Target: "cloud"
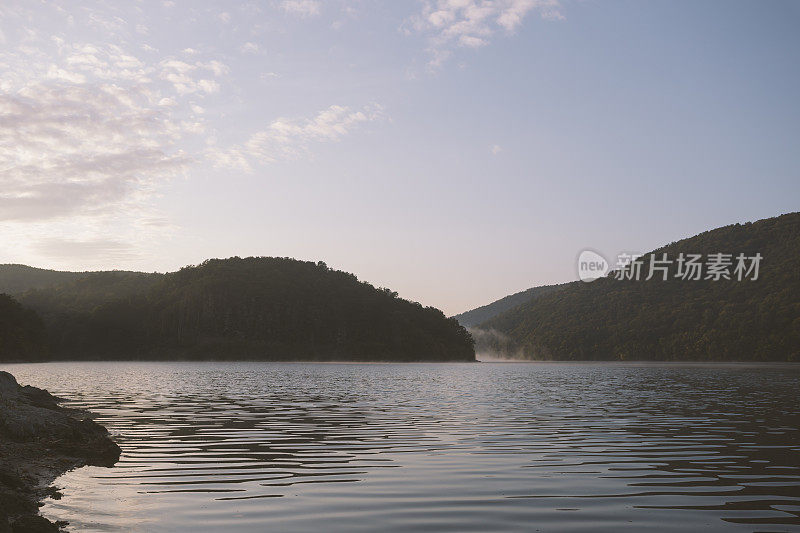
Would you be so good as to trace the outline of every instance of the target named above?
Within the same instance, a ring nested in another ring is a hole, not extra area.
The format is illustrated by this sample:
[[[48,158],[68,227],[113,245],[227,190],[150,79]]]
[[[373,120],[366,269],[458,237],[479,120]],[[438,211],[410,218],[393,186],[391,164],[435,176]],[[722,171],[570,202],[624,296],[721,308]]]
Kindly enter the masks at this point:
[[[301,119],[278,118],[272,121],[266,128],[251,135],[244,143],[223,150],[213,145],[206,152],[215,165],[237,168],[248,171],[252,169],[252,162],[267,163],[282,159],[294,158],[306,151],[310,144],[337,141],[363,123],[379,120],[384,116],[383,109],[378,105],[367,106],[360,110],[354,110],[344,106],[332,105],[311,118]]]
[[[152,216],[150,205],[162,185],[187,169],[193,158],[180,149],[180,140],[205,132],[205,124],[195,111],[201,107],[194,101],[221,89],[215,78],[227,74],[227,66],[217,61],[187,63],[171,57],[145,61],[115,44],[67,43],[57,36],[47,43],[21,44],[0,50],[0,63],[5,69],[0,85],[0,219],[4,224],[49,221],[80,219],[85,227],[101,231],[109,217],[135,224],[139,217]]]
[[[430,56],[428,66],[433,69],[440,67],[458,48],[478,48],[488,45],[498,32],[513,33],[520,27],[525,17],[532,12],[538,12],[541,17],[547,19],[562,19],[559,0],[425,0],[421,12],[411,18],[404,27],[405,33],[418,33],[426,36],[429,43],[428,51]]]
[[[195,93],[213,94],[219,91],[219,84],[213,79],[202,77],[195,75],[199,71],[208,70],[215,75],[219,75],[225,70],[216,64],[219,62],[213,62],[208,64],[198,63],[191,64],[177,59],[167,59],[159,62],[159,77],[163,80],[170,82],[179,95],[183,95]]]
[[[211,61],[203,63],[198,63],[195,65],[212,72],[216,76],[221,77],[229,72],[229,67],[219,61],[215,60],[211,60]]]
[[[117,33],[123,30],[127,23],[125,20],[117,16],[106,16],[96,12],[91,12],[88,17],[88,21],[89,25],[99,28],[111,33]]]
[[[359,108],[332,106],[303,118],[263,118],[263,126],[244,131],[236,144],[217,145],[216,137],[226,138],[228,124],[220,122],[221,93],[225,95],[230,68],[206,48],[160,35],[163,25],[136,6],[126,9],[111,3],[76,10],[45,2],[31,8],[21,2],[17,8],[0,7],[4,19],[0,63],[0,240],[9,259],[64,258],[62,265],[70,267],[69,258],[102,254],[124,258],[176,229],[167,214],[158,209],[159,197],[176,178],[185,175],[200,162],[245,169],[279,159],[291,159],[308,153],[315,143],[335,142],[383,115],[378,105]],[[244,7],[228,13],[191,8],[186,14],[220,26],[229,21],[223,31],[236,32]],[[277,1],[274,6],[296,16],[310,17],[321,13],[321,1]],[[232,48],[251,39],[246,51],[257,51],[258,32],[241,32]],[[173,2],[162,2],[163,9],[178,9]],[[261,79],[278,76],[267,71]],[[156,8],[159,16],[173,17]]]
[[[82,74],[61,69],[52,64],[48,70],[47,77],[51,79],[76,83],[83,83],[86,81],[86,77]]]
[[[471,36],[466,35],[462,35],[458,42],[460,46],[476,48],[484,46],[489,42],[482,38]]]
[[[264,82],[268,81],[272,79],[279,78],[280,76],[278,73],[269,71],[271,72],[266,72],[262,73],[258,76],[260,81]]]
[[[0,220],[45,220],[76,214],[104,214],[141,201],[141,195],[152,189],[157,181],[180,173],[189,162],[188,157],[172,149],[175,136],[180,136],[180,127],[171,124],[170,116],[162,110],[150,107],[148,96],[140,89],[103,84],[53,85],[34,83],[13,94],[0,94]]]
[[[285,12],[303,17],[306,17],[318,15],[320,12],[321,3],[317,0],[284,0],[280,5]]]
[[[137,257],[135,250],[129,243],[108,239],[96,239],[84,240],[53,238],[44,238],[36,241],[32,247],[35,252],[41,255],[58,260],[85,260],[92,257],[101,256],[105,259],[125,260]]]
[[[260,50],[258,44],[251,42],[246,42],[240,47],[240,51],[243,53],[256,53]]]

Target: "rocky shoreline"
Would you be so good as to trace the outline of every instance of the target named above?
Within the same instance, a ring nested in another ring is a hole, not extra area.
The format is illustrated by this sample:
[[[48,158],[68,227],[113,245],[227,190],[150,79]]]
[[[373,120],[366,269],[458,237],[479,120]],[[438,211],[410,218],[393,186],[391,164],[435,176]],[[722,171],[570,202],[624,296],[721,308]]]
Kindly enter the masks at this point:
[[[60,475],[72,469],[86,465],[110,467],[119,460],[120,448],[112,440],[107,430],[90,419],[89,412],[59,407],[58,399],[44,390],[29,386],[20,386],[11,374],[0,370],[0,533],[32,533],[61,531],[66,522],[51,522],[38,514],[40,501],[48,496],[57,498],[59,494],[51,484]]]

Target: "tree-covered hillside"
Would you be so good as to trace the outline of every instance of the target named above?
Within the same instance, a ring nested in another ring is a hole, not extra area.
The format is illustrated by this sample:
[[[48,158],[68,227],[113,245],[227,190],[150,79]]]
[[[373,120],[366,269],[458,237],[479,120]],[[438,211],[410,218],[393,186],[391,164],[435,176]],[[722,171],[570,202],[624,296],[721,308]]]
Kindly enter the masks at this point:
[[[31,289],[48,287],[60,284],[68,283],[84,276],[86,273],[59,271],[42,269],[19,264],[2,264],[0,267],[0,293],[6,293],[12,295],[18,294]]]
[[[23,360],[37,360],[46,356],[44,326],[35,312],[25,309],[16,301],[6,294],[0,294],[0,361]]]
[[[163,279],[164,275],[121,271],[107,271],[103,272],[85,272],[73,280],[43,288],[34,288],[16,296],[27,306],[34,309],[46,317],[56,314],[70,314],[88,312],[99,306],[116,301],[138,297],[146,294],[151,290]]]
[[[507,352],[534,359],[577,360],[743,360],[800,361],[800,212],[750,223],[726,226],[669,245],[641,257],[642,280],[616,280],[613,275],[590,283],[578,283],[519,306],[481,324],[481,329],[497,331]],[[660,260],[665,252],[673,260],[681,254],[732,254],[734,261],[737,254],[762,255],[758,280],[746,279],[694,280],[676,278],[677,264],[671,265],[666,282],[660,273],[644,282],[653,255]]]
[[[21,297],[22,302],[38,312],[45,320],[49,345],[54,357],[103,359],[132,358],[168,359],[187,358],[290,360],[387,360],[474,361],[472,339],[463,327],[436,309],[407,301],[387,289],[377,289],[347,273],[330,269],[323,263],[304,262],[286,258],[248,258],[215,259],[165,275],[98,273],[59,287],[30,291]]]
[[[475,326],[519,305],[526,303],[534,299],[569,285],[565,284],[538,286],[513,294],[504,297],[491,303],[454,316],[459,323],[466,327],[470,327]]]
[[[18,295],[33,289],[39,289],[65,285],[88,276],[100,274],[121,275],[133,274],[146,275],[141,273],[121,271],[99,272],[80,272],[60,271],[37,268],[19,264],[1,264],[0,269],[0,293],[6,293],[10,295]]]

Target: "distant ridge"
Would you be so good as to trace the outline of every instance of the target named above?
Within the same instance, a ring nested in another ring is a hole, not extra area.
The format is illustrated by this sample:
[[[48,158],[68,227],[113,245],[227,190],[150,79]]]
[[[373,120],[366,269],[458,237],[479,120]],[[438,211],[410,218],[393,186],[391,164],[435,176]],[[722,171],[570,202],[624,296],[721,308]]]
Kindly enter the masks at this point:
[[[0,264],[0,292],[12,295],[17,295],[32,289],[42,289],[70,283],[96,273],[87,271],[83,272],[61,271],[38,268],[20,264]],[[132,274],[135,272],[123,271],[109,271],[125,274]]]
[[[519,305],[526,303],[538,297],[563,288],[569,284],[567,283],[562,284],[539,286],[535,287],[506,296],[493,302],[460,314],[453,316],[460,324],[466,327],[470,327],[475,326]]]
[[[4,293],[13,295],[21,293],[31,289],[37,289],[49,287],[59,284],[71,282],[84,276],[86,273],[50,270],[38,268],[20,264],[2,264],[0,267],[0,293]]]

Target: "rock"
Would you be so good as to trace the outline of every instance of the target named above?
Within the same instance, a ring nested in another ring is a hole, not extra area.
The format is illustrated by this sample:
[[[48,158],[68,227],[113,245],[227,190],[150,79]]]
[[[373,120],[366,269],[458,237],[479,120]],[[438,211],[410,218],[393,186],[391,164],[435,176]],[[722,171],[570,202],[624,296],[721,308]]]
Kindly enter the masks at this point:
[[[57,408],[57,404],[60,400],[60,399],[52,395],[46,390],[30,386],[25,386],[21,388],[21,394],[26,397],[31,404],[34,405],[47,408]]]
[[[0,371],[0,399],[8,397],[12,397],[19,394],[20,388],[14,376],[9,373],[4,371]]]
[[[118,461],[121,451],[104,427],[91,420],[86,412],[59,407],[57,398],[44,390],[29,386],[21,387],[10,373],[0,371],[0,533],[44,532],[59,531],[66,523],[53,523],[38,515],[38,504],[41,499],[56,492],[49,484],[62,473],[82,465],[111,466]]]
[[[41,516],[37,515],[24,515],[13,522],[11,531],[14,533],[58,533],[61,529],[62,523],[53,523]]]

